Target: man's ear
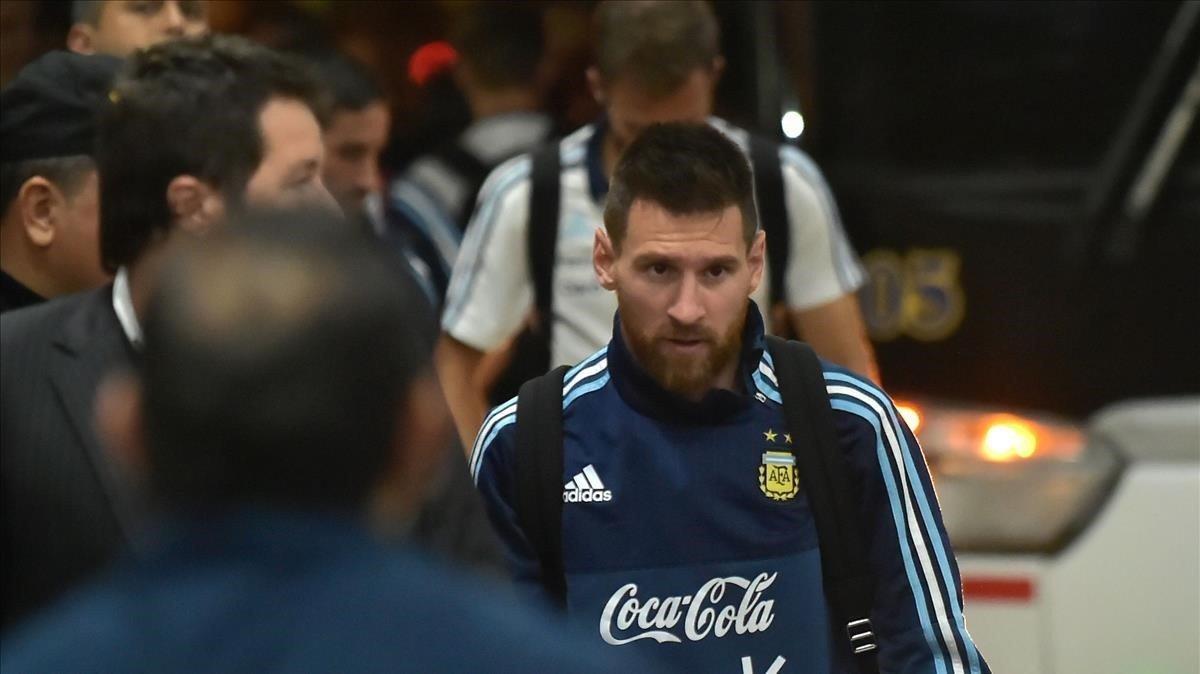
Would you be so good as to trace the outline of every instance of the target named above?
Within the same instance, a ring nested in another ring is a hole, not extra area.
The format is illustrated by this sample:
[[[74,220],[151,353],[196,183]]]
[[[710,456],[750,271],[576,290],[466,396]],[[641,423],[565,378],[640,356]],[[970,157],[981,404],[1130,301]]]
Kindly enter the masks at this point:
[[[764,270],[765,252],[766,241],[765,238],[765,232],[760,228],[755,234],[748,251],[747,262],[751,272],[751,279],[750,294],[753,294],[758,288],[761,282]]]
[[[94,34],[96,29],[90,24],[83,22],[76,22],[70,28],[66,40],[66,46],[70,51],[81,54],[92,54],[96,53]]]
[[[166,199],[176,225],[192,234],[203,235],[219,219],[224,215],[224,201],[218,191],[196,177],[187,174],[174,177],[167,186]]]
[[[23,183],[18,192],[16,205],[19,209],[21,224],[26,237],[32,245],[38,248],[48,248],[54,241],[66,202],[65,196],[57,186],[42,176],[33,176]]]
[[[719,56],[714,57],[711,68],[712,82],[715,87],[719,82],[726,68],[726,62],[723,56],[717,55]]]
[[[141,386],[136,376],[129,372],[116,372],[103,379],[97,391],[94,413],[96,427],[102,443],[118,465],[135,478],[143,478],[148,468],[147,450],[144,439]]]
[[[616,261],[617,255],[612,242],[604,226],[596,228],[594,241],[593,260],[594,269],[601,286],[607,290],[613,291],[616,287],[616,283],[613,268]]]
[[[594,66],[588,68],[586,72],[586,76],[589,89],[596,103],[602,106],[606,105],[606,90],[603,77],[598,69]]]

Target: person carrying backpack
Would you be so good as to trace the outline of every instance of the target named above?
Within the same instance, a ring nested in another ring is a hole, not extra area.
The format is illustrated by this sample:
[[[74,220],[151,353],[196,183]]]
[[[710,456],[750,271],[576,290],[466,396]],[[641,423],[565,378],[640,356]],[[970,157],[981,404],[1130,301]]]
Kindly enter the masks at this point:
[[[556,366],[579,361],[606,343],[616,302],[597,283],[590,263],[594,232],[602,226],[602,212],[613,168],[625,147],[651,122],[706,121],[724,132],[753,158],[760,219],[769,243],[765,279],[753,298],[769,317],[773,334],[798,334],[823,357],[878,381],[878,373],[856,296],[866,277],[842,226],[831,191],[813,161],[797,147],[756,141],[748,132],[712,115],[714,96],[724,68],[718,24],[710,4],[701,0],[600,1],[594,10],[594,65],[586,71],[592,92],[604,111],[602,118],[569,134],[559,142],[500,164],[485,181],[448,285],[435,364],[464,446],[470,446],[488,407],[515,395],[517,385]],[[507,357],[508,369],[495,367]]]
[[[708,124],[669,123],[649,126],[625,151],[614,173],[601,228],[595,235],[593,263],[602,287],[616,294],[617,310],[609,344],[573,367],[556,369],[523,385],[519,395],[487,415],[470,456],[470,468],[512,565],[518,588],[557,607],[602,643],[632,651],[681,672],[912,672],[977,673],[990,671],[964,626],[959,575],[921,449],[886,394],[863,377],[817,359],[807,345],[765,337],[762,316],[750,296],[764,278],[765,236],[758,226],[750,167],[738,146]]]

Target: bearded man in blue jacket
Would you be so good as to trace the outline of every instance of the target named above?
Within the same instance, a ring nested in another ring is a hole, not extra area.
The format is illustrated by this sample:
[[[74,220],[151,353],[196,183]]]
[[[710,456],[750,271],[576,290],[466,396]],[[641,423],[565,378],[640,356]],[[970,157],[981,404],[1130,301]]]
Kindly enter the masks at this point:
[[[685,672],[850,672],[854,668],[843,627],[833,623],[822,580],[821,556],[813,514],[794,469],[798,453],[816,450],[788,431],[774,362],[766,350],[762,316],[749,297],[762,280],[766,240],[757,224],[750,168],[735,143],[706,125],[666,124],[650,127],[626,150],[616,170],[604,214],[605,228],[596,230],[593,263],[602,286],[618,296],[611,343],[567,372],[563,380],[562,558],[566,614],[613,648],[633,650]],[[862,376],[822,362],[837,444],[845,459],[855,491],[868,562],[876,584],[870,617],[881,672],[987,673],[988,669],[965,627],[958,572],[921,449],[886,394]],[[469,464],[522,587],[541,593],[546,572],[517,511],[516,399],[494,409],[480,429]]]

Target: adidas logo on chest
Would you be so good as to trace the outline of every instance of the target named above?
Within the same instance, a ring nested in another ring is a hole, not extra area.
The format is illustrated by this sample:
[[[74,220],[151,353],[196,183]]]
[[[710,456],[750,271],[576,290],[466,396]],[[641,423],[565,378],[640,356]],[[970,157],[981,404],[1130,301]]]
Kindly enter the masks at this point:
[[[608,502],[612,500],[612,492],[606,488],[592,464],[589,464],[576,474],[573,479],[564,485],[563,502],[568,503]]]

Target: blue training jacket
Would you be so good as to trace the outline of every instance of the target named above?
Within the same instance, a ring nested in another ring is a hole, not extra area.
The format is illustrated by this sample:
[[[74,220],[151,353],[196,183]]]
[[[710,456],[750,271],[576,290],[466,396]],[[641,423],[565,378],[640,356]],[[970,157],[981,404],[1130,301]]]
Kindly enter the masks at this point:
[[[765,344],[761,315],[751,302],[743,344],[741,377],[744,393],[715,389],[697,404],[663,390],[634,361],[615,326],[611,343],[569,371],[564,380],[563,560],[567,575],[567,614],[605,644],[639,653],[682,672],[740,673],[853,672],[842,626],[833,626],[825,599],[815,525],[796,472],[794,453],[808,450],[788,434],[778,385]],[[879,649],[880,671],[949,674],[989,672],[964,625],[959,575],[921,449],[887,395],[863,377],[822,362],[839,442],[846,454],[857,490],[878,590],[871,618]],[[517,404],[514,398],[486,417],[472,452],[470,469],[502,540],[519,585],[531,594],[542,595],[539,564],[515,517],[514,439]]]

